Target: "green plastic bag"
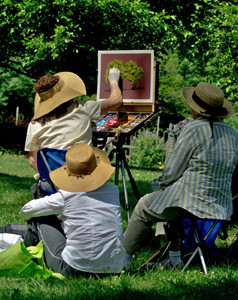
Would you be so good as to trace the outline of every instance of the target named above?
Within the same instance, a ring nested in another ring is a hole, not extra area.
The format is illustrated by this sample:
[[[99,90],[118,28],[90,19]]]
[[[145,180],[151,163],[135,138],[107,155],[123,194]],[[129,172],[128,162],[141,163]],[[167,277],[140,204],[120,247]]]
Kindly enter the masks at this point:
[[[0,275],[13,275],[27,276],[32,277],[37,280],[44,280],[50,277],[55,277],[63,280],[64,276],[58,273],[55,273],[47,268],[44,261],[43,254],[43,244],[41,240],[36,246],[31,246],[26,248],[22,241],[11,246],[2,252],[0,254]]]

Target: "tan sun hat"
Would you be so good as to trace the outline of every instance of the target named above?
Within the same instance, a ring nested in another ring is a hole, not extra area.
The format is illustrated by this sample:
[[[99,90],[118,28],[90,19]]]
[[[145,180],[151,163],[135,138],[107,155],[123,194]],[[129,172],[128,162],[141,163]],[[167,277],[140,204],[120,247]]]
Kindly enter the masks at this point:
[[[86,89],[85,85],[83,81],[79,76],[74,73],[70,72],[60,72],[53,75],[58,75],[60,78],[58,82],[49,90],[41,93],[36,93],[34,103],[34,113],[33,120],[37,119],[50,112],[56,108],[60,105],[78,96],[86,95]]]
[[[53,183],[58,187],[63,190],[71,192],[88,192],[96,189],[103,185],[110,177],[116,168],[112,166],[108,157],[103,151],[97,148],[82,143],[73,145],[66,153],[66,164],[63,166],[55,170],[50,172],[50,177]]]
[[[219,117],[224,118],[228,117],[233,114],[234,110],[231,103],[225,98],[222,90],[216,86],[210,83],[201,82],[195,87],[186,87],[182,89],[182,94],[185,102],[188,106],[199,114],[205,117]]]

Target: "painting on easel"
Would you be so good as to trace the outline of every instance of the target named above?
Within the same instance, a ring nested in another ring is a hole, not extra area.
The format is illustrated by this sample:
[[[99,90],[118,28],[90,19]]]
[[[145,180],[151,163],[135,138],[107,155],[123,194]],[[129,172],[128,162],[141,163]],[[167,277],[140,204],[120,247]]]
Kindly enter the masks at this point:
[[[110,86],[107,78],[110,68],[115,67],[119,69],[121,73],[122,83],[123,103],[131,103],[136,104],[149,103],[153,103],[154,99],[154,50],[117,50],[115,51],[98,51],[98,76],[97,97],[97,101],[103,100],[109,97],[110,91]]]

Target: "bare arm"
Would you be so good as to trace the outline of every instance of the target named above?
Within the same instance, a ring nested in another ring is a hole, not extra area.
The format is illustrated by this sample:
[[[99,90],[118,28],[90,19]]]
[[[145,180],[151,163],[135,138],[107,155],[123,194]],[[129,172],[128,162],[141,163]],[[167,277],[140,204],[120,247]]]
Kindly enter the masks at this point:
[[[37,165],[37,150],[33,151],[29,151],[28,156],[30,166],[37,172],[38,172]]]
[[[107,99],[101,102],[101,114],[104,114],[111,110],[113,110],[119,107],[122,103],[122,98],[121,91],[118,85],[118,83],[114,82],[110,84],[111,92],[110,97]]]
[[[122,96],[121,91],[119,87],[118,83],[120,76],[120,72],[118,69],[114,68],[111,68],[109,72],[108,79],[110,83],[110,87],[111,91],[110,96],[109,98],[101,102],[101,114],[104,114],[111,110],[113,110],[119,107],[122,103]]]

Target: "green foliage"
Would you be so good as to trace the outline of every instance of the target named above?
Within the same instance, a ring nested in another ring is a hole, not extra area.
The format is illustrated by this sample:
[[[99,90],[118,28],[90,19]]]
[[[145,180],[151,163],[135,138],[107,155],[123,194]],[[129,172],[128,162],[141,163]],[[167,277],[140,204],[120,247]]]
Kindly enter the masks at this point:
[[[175,36],[173,42],[178,51],[176,51],[182,61],[186,58],[193,67],[195,74],[190,72],[190,68],[184,69],[184,75],[194,79],[198,77],[199,81],[205,81],[210,82],[220,87],[225,93],[227,97],[231,102],[235,103],[238,96],[237,86],[238,72],[238,59],[237,52],[238,40],[237,36],[238,26],[238,10],[237,1],[233,1],[205,0],[199,1],[187,1],[180,6],[177,6],[177,15],[175,19],[170,19],[174,27]]]
[[[140,129],[135,135],[130,137],[130,145],[124,145],[126,155],[128,160],[128,164],[132,167],[157,169],[161,167],[164,163],[165,158],[166,146],[163,140],[159,137],[155,131],[151,131],[148,129]],[[115,145],[108,144],[105,149],[108,156]],[[111,163],[115,164],[116,162],[115,155]]]
[[[182,73],[183,68],[188,67],[192,68],[185,59],[181,61],[178,57],[178,55],[170,52],[166,53],[168,54],[163,54],[159,62],[160,79],[159,84],[159,100],[164,101],[173,113],[177,112],[177,114],[184,116],[190,111],[183,101],[181,92],[181,88],[185,85],[185,86],[194,86],[193,82],[187,80],[186,84],[184,83],[185,79]],[[166,109],[166,104],[164,104],[164,105]],[[192,78],[194,81],[194,76]]]
[[[0,51],[2,72],[9,74],[13,78],[18,78],[19,83],[14,83],[15,94],[23,96],[17,98],[8,91],[4,81],[0,81],[0,106],[5,105],[4,109],[6,112],[9,108],[6,103],[20,101],[24,98],[30,105],[28,106],[31,111],[27,112],[25,104],[23,109],[27,114],[32,116],[33,100],[32,84],[30,88],[26,81],[24,82],[21,74],[25,75],[29,82],[32,82],[40,76],[46,74],[51,74],[61,71],[72,71],[79,75],[86,84],[88,94],[95,94],[96,90],[97,68],[97,51],[103,49],[113,50],[136,49],[154,49],[157,54],[168,44],[170,34],[169,28],[165,26],[168,16],[163,12],[157,13],[150,10],[148,4],[142,1],[112,0],[102,0],[98,1],[84,0],[77,1],[67,0],[44,1],[36,0],[2,0],[0,4],[0,38],[2,42],[0,46]]]
[[[236,100],[238,96],[237,86],[238,76],[238,54],[237,56],[238,38],[237,34],[238,28],[238,6],[228,2],[214,7],[212,11],[212,16],[217,15],[217,18],[207,18],[207,25],[205,28],[208,30],[209,34],[207,41],[209,49],[209,61],[207,58],[207,62],[205,72],[210,74],[210,80],[218,85],[225,93],[230,101],[237,105],[237,101]],[[208,25],[213,20],[212,24]]]
[[[148,168],[157,168],[164,164],[165,155],[165,151],[166,151],[164,142],[157,136],[156,132],[151,132],[147,129],[148,130],[140,130],[136,135],[131,137],[130,150],[130,159],[129,164],[132,166]]]
[[[192,69],[192,65],[190,65],[188,61],[184,59],[182,62],[176,54],[169,51],[165,54],[162,54],[160,59],[158,60],[159,66],[159,89],[158,106],[158,110],[160,113],[160,132],[168,128],[170,123],[175,124],[187,117],[191,115],[191,111],[184,102],[182,97],[181,88],[184,86],[194,86],[193,77],[188,79],[184,78],[182,70],[185,68],[189,68],[193,75]],[[150,131],[157,126],[156,121],[149,125]]]
[[[19,112],[24,113],[25,117],[29,118],[32,114],[33,99],[33,80],[26,76],[18,73],[14,71],[15,72],[8,72],[0,67],[0,105],[7,106],[6,109],[8,113],[8,116],[15,115],[16,111],[16,107],[19,107]]]
[[[93,95],[85,95],[74,98],[82,101],[90,101],[88,100],[92,101],[96,101],[97,97],[97,95],[95,94],[91,94]]]
[[[238,70],[237,48],[238,44],[238,11],[237,0],[228,1],[210,0],[161,0],[157,1],[153,0],[144,1],[140,0],[102,0],[98,1],[90,0],[56,0],[52,1],[44,0],[1,0],[0,5],[0,36],[1,40],[0,49],[1,62],[0,79],[0,105],[5,111],[10,110],[11,115],[17,105],[28,115],[32,115],[33,105],[33,93],[32,88],[34,80],[44,74],[50,74],[65,70],[75,72],[85,81],[88,94],[95,94],[96,90],[97,64],[97,50],[155,49],[155,60],[160,61],[159,88],[159,108],[166,120],[176,123],[181,118],[187,116],[188,112],[187,108],[181,103],[181,87],[197,85],[201,81],[207,81],[216,84],[224,91],[226,96],[238,110],[238,92],[237,88]],[[137,69],[138,78],[132,78],[130,73],[130,80],[138,80],[140,71]]]
[[[139,82],[142,77],[144,72],[142,67],[138,66],[137,63],[131,60],[128,61],[124,63],[120,60],[116,59],[109,63],[108,63],[106,71],[105,79],[107,83],[109,83],[108,78],[108,76],[110,69],[114,67],[120,70],[120,74],[122,79],[125,80],[129,80],[133,87],[134,88],[136,87],[136,83]]]
[[[63,0],[48,1],[30,0],[11,1],[3,0],[0,5],[0,38],[6,42],[0,45],[0,52],[2,60],[2,66],[23,72],[30,76],[38,77],[42,73],[66,70],[74,71],[86,81],[88,85],[96,79],[97,53],[98,49],[162,49],[168,38],[169,34],[164,34],[167,30],[164,24],[167,17],[164,12],[156,13],[149,9],[149,5],[141,1],[111,0],[92,1],[88,0],[81,1]]]
[[[234,113],[233,115],[228,118],[225,119],[225,122],[229,124],[231,126],[238,132],[238,113]]]

